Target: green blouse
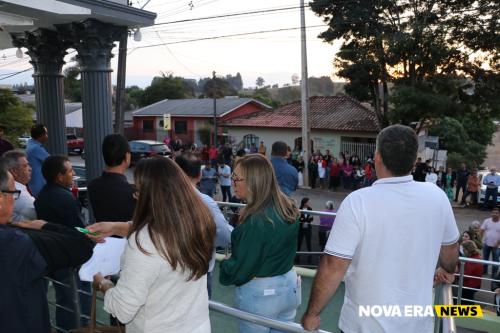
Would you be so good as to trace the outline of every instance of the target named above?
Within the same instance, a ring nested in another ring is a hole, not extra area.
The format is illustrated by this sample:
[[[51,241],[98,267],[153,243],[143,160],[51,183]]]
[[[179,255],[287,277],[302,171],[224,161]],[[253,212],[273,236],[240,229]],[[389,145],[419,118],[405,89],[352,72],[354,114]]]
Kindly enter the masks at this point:
[[[290,224],[283,220],[273,209],[267,209],[267,217],[261,214],[251,216],[233,230],[231,237],[232,245],[232,254],[230,258],[221,262],[220,277],[220,283],[224,285],[230,285],[234,284],[237,286],[243,285],[255,277],[269,277],[281,275],[286,273],[292,268],[296,254],[298,232],[300,224],[297,219],[296,223]]]

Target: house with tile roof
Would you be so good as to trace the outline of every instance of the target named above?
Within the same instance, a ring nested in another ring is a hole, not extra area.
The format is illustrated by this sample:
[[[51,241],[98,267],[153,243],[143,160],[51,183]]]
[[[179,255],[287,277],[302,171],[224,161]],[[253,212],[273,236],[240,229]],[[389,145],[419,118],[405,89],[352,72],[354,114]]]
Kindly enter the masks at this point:
[[[188,144],[196,143],[198,145],[207,144],[211,144],[213,139],[213,129],[214,103],[213,99],[166,99],[137,110],[132,113],[133,119],[133,129],[126,129],[126,134],[129,139],[145,139],[163,141],[166,136],[172,139],[180,139],[183,143]],[[266,110],[271,110],[270,106],[251,98],[226,97],[216,100],[216,115],[218,124],[224,121],[230,120],[236,117],[259,113]],[[170,115],[171,128],[168,132],[164,128],[164,115]],[[222,140],[223,132],[219,125],[218,132],[220,137],[219,144]]]
[[[310,136],[312,149],[319,150],[323,153],[328,149],[335,156],[339,156],[340,151],[347,151],[358,154],[361,158],[373,153],[375,148],[375,138],[379,131],[379,127],[375,112],[371,108],[348,96],[319,96],[310,98]],[[236,145],[242,143],[247,147],[263,141],[269,155],[272,143],[279,140],[287,143],[293,149],[302,147],[301,130],[302,120],[300,100],[272,110],[241,116],[225,121],[223,125],[231,142]]]

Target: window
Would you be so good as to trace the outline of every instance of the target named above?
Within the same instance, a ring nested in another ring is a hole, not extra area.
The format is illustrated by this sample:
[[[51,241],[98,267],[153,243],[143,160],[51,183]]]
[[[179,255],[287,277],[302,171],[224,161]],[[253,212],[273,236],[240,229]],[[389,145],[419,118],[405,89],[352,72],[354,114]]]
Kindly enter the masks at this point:
[[[154,126],[154,120],[143,120],[143,132],[153,132]]]
[[[187,134],[187,121],[175,121],[175,133],[178,134]]]
[[[259,137],[253,134],[248,134],[243,137],[243,141],[245,148],[251,148],[253,144],[256,147],[258,147],[259,143]]]

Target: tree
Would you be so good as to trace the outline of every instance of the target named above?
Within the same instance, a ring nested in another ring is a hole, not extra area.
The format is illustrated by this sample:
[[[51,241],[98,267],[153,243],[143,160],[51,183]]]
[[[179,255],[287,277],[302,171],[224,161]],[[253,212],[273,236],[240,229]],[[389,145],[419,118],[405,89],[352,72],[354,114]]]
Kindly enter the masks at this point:
[[[323,76],[318,78],[314,77],[311,77],[308,79],[310,96],[333,96],[334,94],[334,86],[332,81],[330,77],[326,76]]]
[[[5,125],[5,135],[10,142],[17,144],[17,138],[23,134],[27,133],[33,124],[33,120],[34,106],[23,104],[9,89],[0,89],[0,124]]]
[[[405,94],[409,93],[408,89],[415,89],[414,95],[424,86],[428,80],[436,76],[447,77],[452,81],[461,76],[475,85],[481,84],[481,80],[490,81],[491,77],[497,75],[499,70],[499,52],[498,18],[500,14],[500,8],[494,1],[482,0],[435,0],[431,1],[403,0],[390,1],[382,0],[366,0],[361,7],[358,2],[314,0],[311,4],[312,11],[324,17],[330,28],[319,36],[329,42],[339,39],[345,40],[335,60],[336,67],[340,68],[337,74],[349,81],[345,92],[362,100],[370,100],[374,107],[381,125],[386,125],[390,122],[389,107],[390,97],[389,82],[394,83],[394,92],[402,88]],[[479,101],[483,92],[478,88],[473,93]],[[482,63],[489,64],[489,69],[482,68]]]
[[[213,98],[215,94],[215,98],[221,98],[225,96],[233,96],[237,95],[237,91],[234,88],[233,89],[227,80],[228,79],[216,77],[215,79],[208,79],[205,84],[203,88],[203,97]]]
[[[190,97],[194,97],[194,93],[190,87],[186,84],[183,78],[179,77],[174,77],[172,73],[167,73],[169,74],[162,73],[162,76],[153,78],[151,85],[145,89],[140,102],[141,106],[146,106],[165,99],[181,99]]]
[[[64,93],[66,99],[72,102],[81,102],[82,95],[81,92],[81,86],[80,79],[77,78],[80,76],[80,65],[75,65],[66,68],[63,73],[65,77],[64,84]]]
[[[125,110],[132,110],[136,109],[141,105],[141,101],[143,97],[144,91],[143,89],[139,87],[134,85],[135,86],[127,87],[125,90]]]
[[[243,89],[243,84],[241,74],[238,72],[234,77],[230,74],[226,75],[226,79],[233,90],[234,89],[235,91],[239,91]]]
[[[260,88],[264,86],[265,81],[262,77],[258,77],[256,80],[256,86]]]

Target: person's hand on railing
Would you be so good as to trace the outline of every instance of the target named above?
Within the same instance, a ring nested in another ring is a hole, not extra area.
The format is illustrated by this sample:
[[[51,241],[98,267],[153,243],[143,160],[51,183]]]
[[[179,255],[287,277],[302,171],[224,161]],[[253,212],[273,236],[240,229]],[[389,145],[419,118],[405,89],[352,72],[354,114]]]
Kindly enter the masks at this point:
[[[446,283],[450,284],[454,282],[455,277],[454,274],[449,273],[440,267],[436,270],[434,278],[434,285],[438,284],[439,283]]]
[[[314,315],[307,312],[302,316],[301,323],[304,329],[309,331],[318,330],[320,326],[320,316],[318,315]]]

